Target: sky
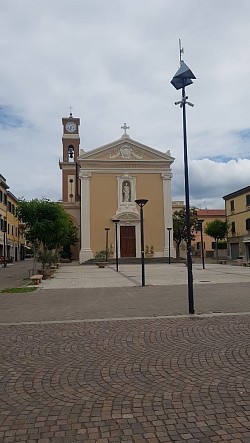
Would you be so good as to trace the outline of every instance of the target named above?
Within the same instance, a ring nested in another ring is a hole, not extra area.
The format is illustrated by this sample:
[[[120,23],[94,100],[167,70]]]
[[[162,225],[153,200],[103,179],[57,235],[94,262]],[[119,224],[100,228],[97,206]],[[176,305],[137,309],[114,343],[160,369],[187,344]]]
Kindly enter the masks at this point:
[[[27,200],[43,197],[58,201],[61,197],[61,172],[57,164],[62,154],[62,117],[68,117],[72,106],[73,116],[81,119],[80,133],[82,150],[88,151],[120,138],[123,133],[121,127],[125,121],[130,127],[128,133],[132,139],[163,152],[170,150],[175,160],[173,164],[172,196],[174,200],[184,200],[182,110],[174,103],[180,99],[182,93],[174,89],[170,82],[179,67],[179,38],[184,49],[183,59],[197,77],[186,91],[194,107],[187,107],[187,115],[190,203],[200,208],[224,208],[222,196],[250,184],[250,85],[249,81],[250,71],[250,0],[136,0],[42,0],[1,0],[0,31],[0,172],[6,179],[12,193]]]

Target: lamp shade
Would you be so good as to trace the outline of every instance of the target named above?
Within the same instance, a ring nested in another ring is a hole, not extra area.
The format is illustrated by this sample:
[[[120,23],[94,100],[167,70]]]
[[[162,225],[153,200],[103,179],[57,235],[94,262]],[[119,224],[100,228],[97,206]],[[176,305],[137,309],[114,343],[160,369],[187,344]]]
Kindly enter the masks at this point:
[[[185,87],[193,83],[192,80],[192,79],[196,79],[196,78],[193,73],[187,65],[182,61],[180,68],[178,70],[171,81],[171,83],[177,90]]]
[[[146,199],[139,199],[135,200],[136,203],[137,204],[142,208],[144,205],[145,207],[145,204],[149,201]]]

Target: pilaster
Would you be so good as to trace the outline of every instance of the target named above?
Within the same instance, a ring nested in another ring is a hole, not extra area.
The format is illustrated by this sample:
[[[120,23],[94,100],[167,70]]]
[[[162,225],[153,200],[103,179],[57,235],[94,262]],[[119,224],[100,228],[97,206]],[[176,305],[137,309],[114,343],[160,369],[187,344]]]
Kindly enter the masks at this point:
[[[81,181],[81,248],[79,256],[79,262],[82,263],[93,257],[92,251],[90,247],[90,183],[91,173],[88,171],[80,170],[79,177]]]
[[[161,177],[163,182],[163,196],[164,218],[164,249],[163,256],[169,256],[169,245],[170,247],[170,256],[175,258],[176,252],[173,243],[173,229],[172,206],[172,201],[171,184],[171,180],[173,175],[171,170],[161,173]],[[171,228],[170,235],[170,246],[169,243],[169,232],[166,228]]]

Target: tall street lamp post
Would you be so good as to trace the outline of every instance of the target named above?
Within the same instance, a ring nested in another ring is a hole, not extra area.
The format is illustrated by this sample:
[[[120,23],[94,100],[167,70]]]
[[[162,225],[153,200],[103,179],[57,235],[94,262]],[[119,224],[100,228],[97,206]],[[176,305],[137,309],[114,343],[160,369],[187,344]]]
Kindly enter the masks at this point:
[[[142,286],[145,286],[145,271],[144,252],[144,227],[143,212],[143,208],[146,204],[149,201],[146,199],[139,199],[135,200],[136,204],[140,207],[140,217],[141,235],[141,259],[142,277]]]
[[[191,239],[190,222],[190,214],[189,191],[188,161],[187,140],[186,115],[186,103],[190,106],[194,106],[193,104],[187,101],[188,97],[185,92],[185,87],[193,83],[192,80],[196,78],[188,66],[184,62],[181,58],[181,55],[183,51],[180,46],[180,67],[176,73],[171,81],[171,83],[177,90],[182,89],[182,99],[174,104],[178,105],[182,108],[183,120],[183,130],[184,152],[184,165],[185,187],[186,220],[187,242],[187,261],[188,283],[188,294],[189,310],[189,314],[194,314],[193,280],[192,267]]]
[[[198,221],[199,227],[201,238],[201,250],[202,264],[204,270],[205,268],[204,251],[203,232],[203,224],[204,220],[200,220]]]
[[[118,222],[119,224],[120,220],[113,220],[113,221],[115,225],[115,240],[116,256],[116,270],[118,273]]]
[[[168,232],[168,241],[169,251],[168,262],[170,265],[170,247],[171,233],[172,228],[170,227],[167,228]]]
[[[108,235],[110,228],[105,228],[106,234],[106,263],[108,260]]]

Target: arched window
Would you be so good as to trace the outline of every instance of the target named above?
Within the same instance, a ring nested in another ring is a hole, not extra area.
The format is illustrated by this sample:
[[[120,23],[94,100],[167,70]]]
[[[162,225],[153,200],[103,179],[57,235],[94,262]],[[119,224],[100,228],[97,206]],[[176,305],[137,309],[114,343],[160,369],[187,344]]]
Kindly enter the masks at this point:
[[[74,146],[72,145],[71,144],[68,148],[68,161],[71,162],[69,161],[73,162],[72,161],[74,162],[75,158],[74,160]]]

